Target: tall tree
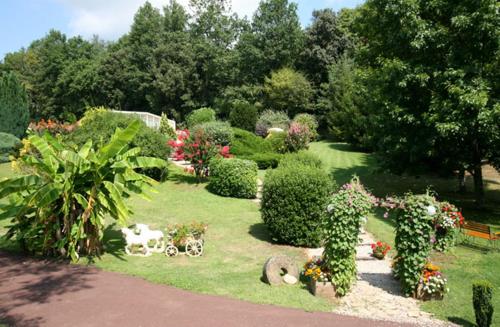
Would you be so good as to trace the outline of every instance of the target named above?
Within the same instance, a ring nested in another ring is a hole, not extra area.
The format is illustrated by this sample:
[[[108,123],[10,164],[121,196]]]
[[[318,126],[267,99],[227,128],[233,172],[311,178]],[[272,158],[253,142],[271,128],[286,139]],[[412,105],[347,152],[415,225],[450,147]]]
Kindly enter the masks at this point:
[[[313,20],[311,24],[305,31],[305,43],[303,52],[301,55],[301,69],[306,72],[313,83],[318,86],[322,83],[328,82],[328,67],[334,63],[350,46],[350,42],[346,34],[341,28],[336,14],[332,9],[313,10]]]
[[[0,74],[0,132],[12,134],[20,138],[24,136],[29,123],[29,114],[27,94],[24,88],[13,72],[8,73],[4,72]]]
[[[153,53],[154,60],[152,70],[154,77],[153,88],[154,86],[154,92],[150,99],[151,104],[155,112],[165,112],[177,119],[181,119],[188,111],[197,106],[196,98],[199,93],[200,86],[199,77],[196,65],[196,59],[191,35],[187,29],[188,19],[188,15],[185,9],[175,1],[171,1],[170,4],[164,7],[164,18],[162,42]]]
[[[498,81],[499,77],[498,63],[500,54],[500,19],[497,0],[470,1],[464,0],[452,2],[440,0],[430,2],[422,0],[403,1],[393,0],[368,0],[363,8],[358,23],[360,36],[364,43],[360,51],[360,60],[376,71],[372,76],[375,82],[374,97],[380,96],[380,113],[376,116],[381,125],[377,137],[380,151],[392,162],[399,166],[405,162],[410,166],[423,162],[451,170],[467,170],[473,175],[477,200],[481,203],[483,196],[482,164],[484,160],[498,152],[498,146],[491,148],[498,127],[499,95]]]
[[[242,34],[237,47],[239,54],[239,62],[242,73],[242,82],[261,82],[271,71],[279,69],[283,67],[294,67],[303,47],[304,37],[300,24],[297,12],[297,4],[286,0],[262,0],[257,10],[253,17],[251,28],[246,31]]]

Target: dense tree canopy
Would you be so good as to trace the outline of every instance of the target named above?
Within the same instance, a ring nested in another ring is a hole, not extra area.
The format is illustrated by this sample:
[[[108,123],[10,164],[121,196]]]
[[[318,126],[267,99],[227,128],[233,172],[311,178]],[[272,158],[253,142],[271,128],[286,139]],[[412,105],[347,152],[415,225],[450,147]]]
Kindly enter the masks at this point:
[[[72,120],[80,118],[88,107],[101,105],[118,109],[164,113],[182,122],[193,110],[203,107],[213,107],[221,119],[228,119],[236,103],[243,103],[260,112],[266,109],[286,111],[291,117],[300,112],[314,113],[326,135],[379,153],[389,168],[395,171],[428,169],[448,173],[469,171],[475,177],[478,200],[482,194],[481,165],[488,161],[500,170],[500,81],[500,19],[498,2],[494,0],[460,0],[452,2],[444,0],[368,0],[361,6],[336,12],[330,9],[315,10],[309,25],[303,28],[299,21],[296,3],[286,0],[262,0],[250,20],[240,18],[230,10],[230,0],[190,0],[188,8],[173,0],[160,10],[147,2],[137,11],[129,32],[113,43],[105,43],[96,38],[87,41],[79,37],[70,38],[54,30],[24,49],[6,55],[0,65],[0,71],[12,73],[22,84],[28,95],[27,102],[32,119],[49,118]]]
[[[476,191],[480,200],[483,191],[481,165],[492,152],[498,153],[498,135],[500,107],[498,103],[500,91],[499,85],[500,21],[498,2],[494,0],[449,2],[443,0],[430,2],[421,0],[403,1],[368,0],[361,13],[359,20],[359,34],[364,41],[359,56],[362,63],[373,69],[373,96],[378,97],[380,109],[372,112],[377,116],[379,124],[374,132],[379,143],[377,148],[395,165],[402,167],[423,163],[430,163],[440,168],[469,170],[474,176]]]

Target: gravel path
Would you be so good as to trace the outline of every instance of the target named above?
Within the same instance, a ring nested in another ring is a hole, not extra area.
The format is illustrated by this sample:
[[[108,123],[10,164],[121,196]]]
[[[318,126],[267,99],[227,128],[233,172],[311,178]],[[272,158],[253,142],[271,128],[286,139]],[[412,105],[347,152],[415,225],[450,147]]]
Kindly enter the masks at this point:
[[[371,256],[371,244],[375,242],[372,236],[366,232],[362,232],[360,236],[361,241],[357,247],[357,252],[356,261],[358,273],[357,280],[352,289],[348,294],[339,300],[339,304],[334,311],[339,313],[390,321],[411,323],[422,326],[454,326],[453,324],[432,318],[431,314],[424,312],[419,308],[418,301],[412,298],[406,297],[401,293],[399,282],[392,275],[390,258],[379,260]],[[309,257],[321,255],[323,248],[317,249],[308,249],[307,253]]]

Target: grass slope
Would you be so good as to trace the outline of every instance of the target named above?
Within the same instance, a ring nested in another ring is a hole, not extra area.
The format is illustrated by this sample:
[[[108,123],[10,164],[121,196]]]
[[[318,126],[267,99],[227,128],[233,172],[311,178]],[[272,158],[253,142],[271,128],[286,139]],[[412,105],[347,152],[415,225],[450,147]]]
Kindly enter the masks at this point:
[[[425,191],[428,185],[432,185],[441,197],[464,208],[464,214],[467,219],[484,222],[498,228],[500,220],[500,180],[497,174],[487,168],[485,172],[487,206],[480,211],[472,205],[472,195],[459,195],[451,191],[456,187],[454,179],[445,179],[434,176],[422,176],[418,177],[398,176],[379,172],[375,159],[372,155],[354,151],[346,144],[323,142],[312,143],[309,150],[320,157],[339,184],[347,182],[353,174],[358,175],[364,184],[368,186],[377,196],[384,196],[388,194],[397,194],[401,195],[410,190],[416,193]],[[489,279],[495,287],[493,325],[500,325],[500,253],[487,248],[483,242],[477,240],[475,244],[469,245],[461,244],[447,254],[434,253],[431,259],[442,267],[443,271],[448,277],[450,292],[443,301],[434,301],[422,303],[422,308],[442,319],[451,321],[461,325],[473,326],[475,321],[472,303],[472,281],[478,279]],[[381,211],[373,215],[368,221],[366,228],[380,240],[394,244],[394,235],[393,222],[388,219],[383,219]],[[469,178],[467,187],[472,190],[472,182]]]

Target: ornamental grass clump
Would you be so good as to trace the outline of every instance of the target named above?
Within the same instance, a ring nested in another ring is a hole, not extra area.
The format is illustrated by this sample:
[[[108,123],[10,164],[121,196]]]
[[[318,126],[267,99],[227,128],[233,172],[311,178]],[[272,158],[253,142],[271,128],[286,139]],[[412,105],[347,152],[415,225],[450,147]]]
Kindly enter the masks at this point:
[[[327,214],[322,225],[324,240],[324,258],[327,270],[331,273],[331,281],[334,286],[338,296],[343,296],[348,292],[356,276],[356,266],[355,259],[359,230],[363,221],[376,203],[376,199],[364,189],[358,178],[354,178],[350,183],[343,185],[341,189],[332,196],[327,207]]]

